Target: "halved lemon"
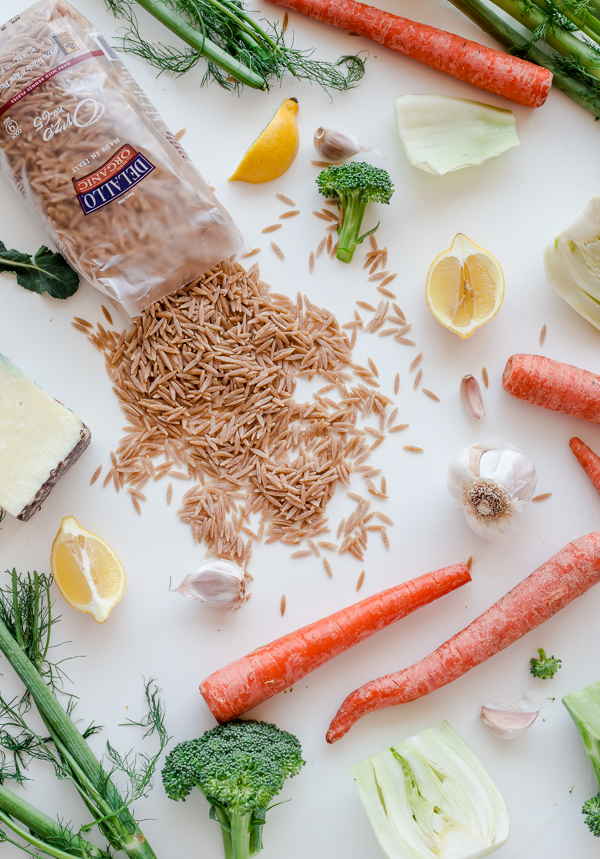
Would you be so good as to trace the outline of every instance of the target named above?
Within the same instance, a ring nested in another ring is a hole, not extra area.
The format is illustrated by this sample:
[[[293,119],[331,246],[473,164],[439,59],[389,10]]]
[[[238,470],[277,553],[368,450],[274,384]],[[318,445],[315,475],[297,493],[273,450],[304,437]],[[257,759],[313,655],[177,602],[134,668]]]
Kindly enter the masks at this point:
[[[438,322],[463,338],[471,336],[475,330],[491,320],[498,313],[504,297],[504,276],[501,266],[494,256],[459,232],[450,248],[439,254],[430,266],[426,283],[426,299],[429,309]]]
[[[229,181],[240,181],[257,184],[267,182],[279,177],[290,167],[296,156],[299,144],[299,138],[296,117],[299,105],[295,98],[284,100],[274,117],[247,151]]]
[[[70,516],[64,518],[52,546],[51,557],[51,569],[54,580],[61,594],[72,607],[79,611],[91,614],[100,623],[104,622],[123,595],[126,579],[124,568],[112,548],[100,537],[80,526],[76,519]]]

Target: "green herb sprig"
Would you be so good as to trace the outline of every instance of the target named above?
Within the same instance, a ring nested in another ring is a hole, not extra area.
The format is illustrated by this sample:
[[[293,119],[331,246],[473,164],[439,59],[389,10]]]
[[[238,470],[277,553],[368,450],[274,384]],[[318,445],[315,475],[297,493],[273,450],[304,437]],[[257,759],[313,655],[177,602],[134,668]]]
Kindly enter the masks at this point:
[[[157,734],[158,750],[152,755],[119,752],[107,742],[106,765],[97,759],[85,740],[100,730],[95,724],[80,732],[71,717],[76,701],[76,695],[66,693],[65,704],[61,703],[65,659],[54,661],[49,633],[58,619],[53,615],[49,593],[51,578],[35,573],[21,576],[12,570],[9,584],[0,588],[0,650],[25,686],[22,696],[7,700],[0,691],[0,840],[13,844],[35,857],[41,853],[58,859],[105,859],[120,851],[131,859],[157,859],[129,808],[131,804],[148,793],[159,757],[169,740],[164,721],[164,710],[155,680],[145,683],[146,714],[140,721],[128,720],[128,724],[143,727],[145,736]],[[11,781],[23,785],[28,781],[27,768],[32,759],[50,763],[58,778],[68,780],[79,794],[92,819],[78,828],[67,826],[33,806],[6,786]],[[87,833],[96,827],[108,842],[107,849],[96,847],[86,839]],[[35,704],[43,725],[42,732],[32,727],[28,716]],[[126,776],[129,786],[123,793],[112,780],[118,771]]]
[[[238,90],[243,86],[266,90],[287,72],[297,79],[315,82],[325,89],[346,90],[355,86],[364,75],[364,60],[358,55],[342,56],[335,64],[312,59],[313,50],[303,51],[286,44],[283,28],[271,23],[261,26],[248,14],[242,0],[137,0],[138,4],[184,42],[188,49],[150,43],[142,36],[132,0],[105,0],[115,16],[124,20],[127,26],[120,38],[120,49],[143,58],[161,72],[168,71],[180,76],[193,68],[203,56],[207,62],[202,84],[214,81],[227,90]]]

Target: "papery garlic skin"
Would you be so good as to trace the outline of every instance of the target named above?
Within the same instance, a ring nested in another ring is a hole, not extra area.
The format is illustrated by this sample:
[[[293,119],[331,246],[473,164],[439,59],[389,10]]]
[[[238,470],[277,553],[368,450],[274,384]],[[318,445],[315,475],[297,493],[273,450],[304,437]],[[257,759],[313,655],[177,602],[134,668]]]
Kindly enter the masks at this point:
[[[513,739],[523,734],[535,721],[541,709],[541,704],[536,697],[525,694],[515,702],[496,702],[482,706],[480,716],[484,724],[498,737],[502,739]]]
[[[515,526],[515,513],[522,512],[525,505],[533,497],[537,483],[537,477],[534,465],[523,452],[509,443],[498,439],[491,440],[463,449],[449,466],[447,476],[448,490],[455,499],[462,503],[467,521],[473,531],[489,541],[504,540]]]
[[[326,161],[336,162],[341,161],[361,152],[370,151],[370,148],[353,135],[334,129],[332,129],[321,126],[316,131],[314,135],[314,146],[319,157]]]
[[[222,560],[214,560],[204,564],[195,571],[187,575],[178,587],[171,589],[187,598],[198,600],[217,608],[236,608],[243,604],[248,597],[246,590],[247,583],[250,577],[235,563]]]

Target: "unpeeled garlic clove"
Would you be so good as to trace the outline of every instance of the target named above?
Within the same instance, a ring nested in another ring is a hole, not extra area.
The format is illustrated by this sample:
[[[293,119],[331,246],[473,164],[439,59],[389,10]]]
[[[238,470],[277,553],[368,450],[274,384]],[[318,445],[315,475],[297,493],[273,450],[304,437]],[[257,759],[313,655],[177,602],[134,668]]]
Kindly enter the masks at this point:
[[[227,608],[236,608],[243,604],[250,596],[245,592],[251,577],[236,564],[230,561],[222,560],[214,560],[204,564],[184,578],[180,585],[172,590],[190,599],[200,600],[214,607]]]
[[[326,161],[336,162],[344,160],[360,152],[369,151],[373,151],[361,141],[353,135],[334,129],[326,128],[321,126],[316,131],[314,135],[314,146],[320,158]]]
[[[484,405],[480,386],[478,381],[472,374],[464,375],[461,381],[460,390],[461,401],[466,412],[477,419],[481,419],[485,417],[486,411]]]
[[[496,702],[482,706],[480,716],[485,725],[498,737],[502,739],[513,739],[519,736],[531,726],[536,719],[541,709],[541,703],[532,696],[525,694],[516,701],[508,703],[504,702]]]

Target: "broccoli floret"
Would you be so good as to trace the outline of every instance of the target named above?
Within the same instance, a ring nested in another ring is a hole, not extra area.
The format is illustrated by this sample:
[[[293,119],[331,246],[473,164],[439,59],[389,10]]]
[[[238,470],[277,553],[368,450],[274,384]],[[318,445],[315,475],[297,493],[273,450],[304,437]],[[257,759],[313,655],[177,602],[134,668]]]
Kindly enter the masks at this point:
[[[200,738],[180,743],[168,755],[162,773],[163,782],[167,795],[174,800],[185,800],[194,787],[198,788],[211,804],[210,817],[221,824],[226,859],[245,859],[258,853],[262,847],[262,832],[266,813],[272,800],[280,791],[287,778],[296,775],[304,764],[299,741],[295,736],[266,722],[238,719],[206,731]]]
[[[320,193],[328,198],[336,200],[341,211],[341,224],[338,228],[338,241],[337,258],[346,263],[351,262],[355,248],[366,237],[377,230],[379,223],[372,229],[360,235],[361,226],[368,202],[377,202],[389,204],[394,189],[388,171],[365,162],[354,161],[336,165],[330,165],[321,172],[316,180]]]
[[[562,661],[552,656],[547,656],[544,649],[540,648],[538,651],[539,658],[531,658],[530,663],[530,671],[533,676],[540,679],[552,679],[561,666]]]
[[[600,836],[600,792],[599,794],[589,799],[583,804],[582,813],[586,815],[586,823],[593,835]]]

